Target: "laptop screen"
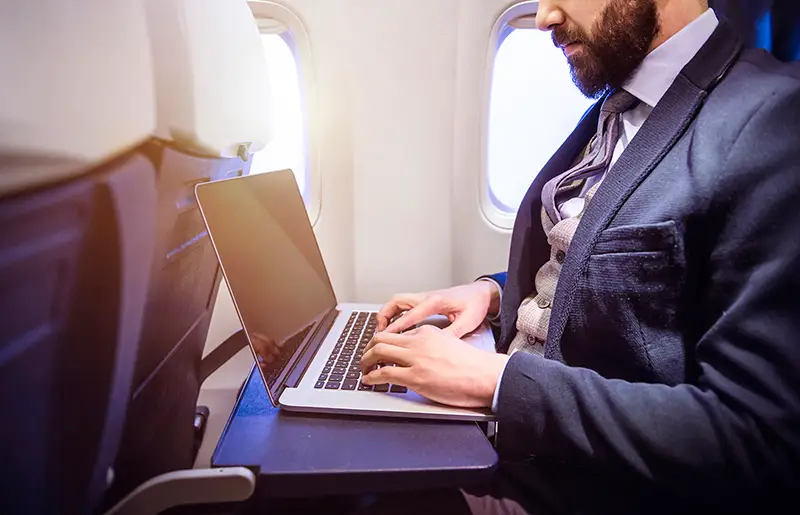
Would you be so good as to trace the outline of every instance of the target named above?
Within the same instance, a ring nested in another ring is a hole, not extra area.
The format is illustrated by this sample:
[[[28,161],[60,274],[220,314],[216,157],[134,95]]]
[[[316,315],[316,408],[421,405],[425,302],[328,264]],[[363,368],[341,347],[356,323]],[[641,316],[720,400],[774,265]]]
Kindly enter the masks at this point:
[[[287,170],[203,184],[197,187],[196,195],[238,312],[272,399],[276,402],[279,386],[298,347],[313,328],[337,303],[301,196],[292,172]]]

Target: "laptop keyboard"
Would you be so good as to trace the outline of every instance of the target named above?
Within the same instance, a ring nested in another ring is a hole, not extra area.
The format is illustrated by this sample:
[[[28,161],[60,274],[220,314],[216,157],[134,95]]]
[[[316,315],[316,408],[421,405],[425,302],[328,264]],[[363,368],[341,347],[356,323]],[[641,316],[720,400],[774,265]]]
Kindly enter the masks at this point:
[[[377,324],[377,313],[371,312],[353,312],[348,321],[326,363],[324,368],[315,385],[316,389],[355,391],[366,391],[406,393],[408,388],[398,385],[366,385],[361,383],[361,369],[360,362],[365,348],[372,339],[375,333]]]

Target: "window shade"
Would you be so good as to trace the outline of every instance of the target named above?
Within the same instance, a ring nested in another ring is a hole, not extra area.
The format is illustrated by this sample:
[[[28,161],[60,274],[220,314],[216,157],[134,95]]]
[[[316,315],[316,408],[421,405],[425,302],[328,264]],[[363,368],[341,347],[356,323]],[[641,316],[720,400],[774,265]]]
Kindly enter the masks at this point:
[[[530,14],[513,19],[509,22],[509,26],[515,29],[537,29],[536,20],[536,14]]]
[[[261,34],[280,34],[287,31],[288,27],[282,23],[274,19],[270,18],[257,18],[256,20],[259,30]]]

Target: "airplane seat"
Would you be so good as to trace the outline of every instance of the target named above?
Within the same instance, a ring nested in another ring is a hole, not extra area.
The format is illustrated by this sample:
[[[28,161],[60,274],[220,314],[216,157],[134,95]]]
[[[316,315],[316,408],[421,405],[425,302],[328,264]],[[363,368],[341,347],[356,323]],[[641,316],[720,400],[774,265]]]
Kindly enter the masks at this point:
[[[800,60],[800,4],[795,0],[710,0],[709,5],[714,8],[717,14],[725,18],[734,26],[741,36],[746,47],[764,48],[780,60],[787,62]]]
[[[44,0],[36,2],[4,2],[0,10],[0,163],[0,430],[0,513],[87,513],[97,509],[113,473],[109,473],[120,441],[147,292],[146,287],[153,250],[155,219],[155,170],[141,150],[156,124],[151,62],[142,3],[128,0],[73,0],[67,8],[60,0]]]
[[[252,153],[264,148],[270,137],[268,74],[256,22],[245,0],[144,0],[154,63],[157,110],[157,128],[145,151],[156,169],[158,199],[156,241],[146,309],[134,378],[133,392],[121,448],[115,467],[117,478],[109,499],[112,503],[145,481],[161,473],[192,468],[197,450],[194,425],[196,404],[203,377],[200,364],[221,274],[194,197],[195,184],[248,174]]]

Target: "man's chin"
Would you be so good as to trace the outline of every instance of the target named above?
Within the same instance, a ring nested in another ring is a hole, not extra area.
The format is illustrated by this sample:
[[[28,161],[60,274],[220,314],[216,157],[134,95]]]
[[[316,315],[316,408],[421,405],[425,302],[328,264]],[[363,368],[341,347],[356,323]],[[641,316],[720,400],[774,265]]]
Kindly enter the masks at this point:
[[[578,73],[574,67],[572,67],[571,72],[572,78],[575,85],[582,94],[588,98],[597,99],[608,90],[608,86],[603,82],[592,77],[588,77],[584,74]]]

